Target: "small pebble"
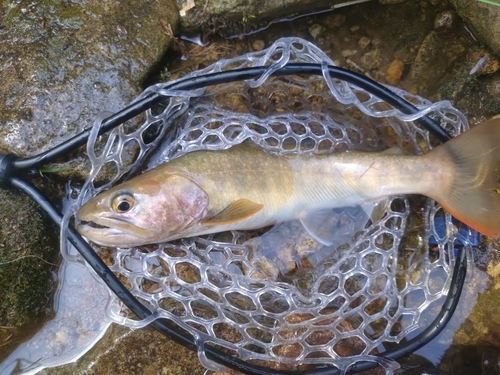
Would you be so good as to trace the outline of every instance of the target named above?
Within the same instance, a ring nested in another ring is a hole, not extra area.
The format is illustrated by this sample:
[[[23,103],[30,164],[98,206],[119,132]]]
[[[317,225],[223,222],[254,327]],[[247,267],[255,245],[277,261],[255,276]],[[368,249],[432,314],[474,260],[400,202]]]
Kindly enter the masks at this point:
[[[318,24],[314,24],[309,27],[309,32],[311,36],[315,39],[324,31],[324,27]]]
[[[403,71],[404,65],[402,61],[397,59],[394,59],[389,66],[386,71],[386,76],[385,78],[387,82],[388,83],[392,85],[397,85],[401,79]]]
[[[366,37],[361,37],[358,42],[358,46],[364,49],[371,43],[371,41],[370,39]]]
[[[259,51],[265,48],[265,42],[262,40],[255,40],[254,42],[253,40],[252,46],[255,51]]]
[[[355,25],[351,27],[350,30],[351,32],[355,32],[360,30],[360,26],[359,25]]]
[[[364,54],[360,59],[360,64],[364,69],[369,70],[375,69],[381,66],[381,53],[379,49],[375,49]]]
[[[342,56],[345,57],[349,57],[354,56],[357,52],[357,50],[353,50],[345,49],[347,50],[342,50]]]

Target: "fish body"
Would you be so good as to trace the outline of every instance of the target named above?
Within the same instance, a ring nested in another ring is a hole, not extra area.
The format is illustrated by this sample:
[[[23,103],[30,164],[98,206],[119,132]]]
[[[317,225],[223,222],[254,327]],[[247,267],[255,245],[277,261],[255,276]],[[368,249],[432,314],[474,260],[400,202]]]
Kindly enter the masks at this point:
[[[125,247],[164,242],[181,238],[225,231],[261,228],[275,223],[298,218],[313,237],[323,243],[329,244],[328,214],[332,208],[371,204],[392,195],[407,194],[423,194],[438,201],[461,221],[490,236],[500,237],[500,197],[499,190],[500,146],[500,120],[494,120],[479,126],[424,155],[397,155],[385,152],[349,152],[324,155],[272,155],[254,146],[244,144],[220,151],[196,151],[167,162],[93,198],[80,208],[78,216],[83,223],[76,227],[82,235],[101,245]]]

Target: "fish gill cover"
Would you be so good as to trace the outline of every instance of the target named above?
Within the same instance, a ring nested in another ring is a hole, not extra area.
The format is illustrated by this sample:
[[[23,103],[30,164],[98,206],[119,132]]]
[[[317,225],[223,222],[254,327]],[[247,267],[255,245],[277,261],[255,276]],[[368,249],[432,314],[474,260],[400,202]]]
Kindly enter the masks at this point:
[[[369,221],[362,210],[352,207],[335,210],[332,227],[337,233],[334,246],[324,246],[310,238],[297,221],[283,223],[266,232],[262,230],[224,233],[132,249],[115,249],[107,262],[132,293],[154,313],[141,322],[112,294],[109,298],[107,313],[113,321],[132,327],[141,327],[158,318],[165,318],[182,329],[198,343],[200,361],[208,368],[217,369],[203,354],[203,346],[212,345],[244,360],[276,369],[306,369],[327,365],[343,370],[358,360],[380,361],[391,372],[394,366],[372,356],[387,349],[386,344],[401,341],[412,331],[426,327],[432,320],[449,287],[454,260],[453,241],[456,231],[450,216],[431,200],[424,197],[395,196],[388,200],[382,220]],[[282,38],[265,50],[218,62],[187,76],[194,76],[252,66],[270,66],[258,80],[224,84],[194,91],[165,92],[164,83],[147,88],[140,98],[158,90],[173,96],[169,103],[146,112],[135,131],[127,124],[110,132],[104,146],[95,147],[97,125],[94,129],[88,148],[92,171],[82,190],[74,211],[92,196],[114,185],[127,173],[135,174],[192,151],[225,149],[247,140],[271,153],[325,153],[353,150],[379,151],[395,146],[414,154],[425,153],[437,144],[427,131],[413,122],[426,113],[455,136],[468,128],[465,118],[447,102],[433,103],[395,88],[390,88],[422,110],[416,115],[405,115],[374,96],[345,82],[325,76],[270,76],[273,71],[291,61],[335,65],[319,48],[301,38]],[[98,187],[95,182],[105,168],[116,172],[111,181]],[[126,160],[123,151],[134,144],[140,148],[136,159]],[[434,228],[434,217],[445,217],[447,236]],[[435,245],[431,250],[428,245],[431,235]]]

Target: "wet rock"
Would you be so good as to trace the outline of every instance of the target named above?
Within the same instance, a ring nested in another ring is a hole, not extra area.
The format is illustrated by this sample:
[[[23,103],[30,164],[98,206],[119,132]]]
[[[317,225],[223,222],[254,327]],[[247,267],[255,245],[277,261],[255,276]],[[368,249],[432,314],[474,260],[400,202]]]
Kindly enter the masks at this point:
[[[461,60],[456,63],[451,71],[439,82],[437,98],[442,99],[448,99],[458,101],[463,96],[463,92],[466,85],[470,78],[469,74],[470,70],[470,64],[467,64],[465,60]]]
[[[264,0],[248,1],[242,0],[221,1],[212,1],[202,2],[186,11],[186,16],[181,18],[183,30],[188,33],[197,30],[201,30],[204,35],[218,34],[224,36],[234,35],[235,36],[248,34],[255,30],[280,19],[327,9],[331,9],[332,5],[345,3],[345,0],[336,0],[332,1],[324,0],[292,0],[280,1],[274,0],[270,1]]]
[[[500,57],[500,8],[498,5],[488,4],[479,1],[459,0],[450,0],[458,13],[469,27],[474,35],[491,49],[495,53],[497,57]]]
[[[426,358],[422,356],[412,353],[397,360],[403,370],[402,372],[406,375],[421,375],[425,374],[448,375],[452,374],[445,374],[438,372],[434,364]]]
[[[131,1],[104,3],[97,0],[90,0],[85,2],[17,1],[3,1],[3,8],[9,10],[1,20],[0,77],[2,84],[0,91],[0,148],[23,156],[32,155],[51,148],[93,124],[95,116],[102,110],[117,111],[123,108],[142,91],[141,84],[152,68],[164,54],[172,39],[172,35],[168,36],[162,26],[169,25],[175,30],[178,19],[177,7],[173,0],[148,2],[140,6]]]
[[[14,191],[0,190],[0,211],[2,215],[0,222],[0,281],[2,298],[0,300],[0,341],[2,345],[0,352],[0,362],[14,347],[17,342],[28,335],[30,327],[35,326],[45,319],[52,310],[50,304],[49,297],[52,284],[50,273],[55,267],[57,252],[54,245],[56,241],[53,228],[46,220],[35,203],[25,196]]]
[[[460,55],[464,52],[465,48],[463,42],[460,38],[444,39],[434,29],[424,39],[419,48],[416,56],[412,64],[410,71],[411,78],[417,83],[419,92],[424,93],[430,90],[436,90],[439,85],[439,78],[445,74],[455,62]],[[435,80],[424,79],[423,77],[429,77],[433,76]]]

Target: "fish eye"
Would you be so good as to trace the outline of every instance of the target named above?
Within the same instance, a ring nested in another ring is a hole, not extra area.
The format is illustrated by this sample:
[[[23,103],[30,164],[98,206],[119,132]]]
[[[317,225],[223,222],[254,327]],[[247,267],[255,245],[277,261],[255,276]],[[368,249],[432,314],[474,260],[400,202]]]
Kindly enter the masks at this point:
[[[135,201],[134,197],[130,194],[126,193],[121,193],[117,195],[112,199],[111,207],[115,212],[119,213],[123,213],[127,212],[133,208]]]

